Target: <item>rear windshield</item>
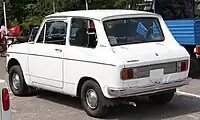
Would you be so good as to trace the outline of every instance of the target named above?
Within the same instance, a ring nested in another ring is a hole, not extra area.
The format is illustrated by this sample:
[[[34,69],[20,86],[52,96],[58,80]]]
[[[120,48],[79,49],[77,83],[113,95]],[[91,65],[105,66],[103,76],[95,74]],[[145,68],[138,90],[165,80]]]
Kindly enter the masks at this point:
[[[142,43],[151,42],[156,42],[163,41],[164,39],[163,33],[160,26],[159,20],[156,18],[149,18],[143,17],[145,18],[129,18],[117,19],[105,21],[103,23],[105,31],[111,46],[125,45],[130,44]]]

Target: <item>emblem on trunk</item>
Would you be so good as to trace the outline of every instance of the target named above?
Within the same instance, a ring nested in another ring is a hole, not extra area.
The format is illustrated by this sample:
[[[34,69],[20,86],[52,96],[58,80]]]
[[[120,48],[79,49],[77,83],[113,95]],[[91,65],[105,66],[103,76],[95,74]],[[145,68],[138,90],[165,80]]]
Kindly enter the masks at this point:
[[[159,56],[158,53],[155,53],[156,56]]]

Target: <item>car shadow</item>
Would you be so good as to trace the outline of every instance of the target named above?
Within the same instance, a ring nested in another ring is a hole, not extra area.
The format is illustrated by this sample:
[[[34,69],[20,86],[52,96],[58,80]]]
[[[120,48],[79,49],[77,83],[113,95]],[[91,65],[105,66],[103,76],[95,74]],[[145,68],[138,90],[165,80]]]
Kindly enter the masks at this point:
[[[110,109],[110,111],[107,116],[102,119],[111,119],[126,120],[141,119],[139,120],[146,119],[144,120],[149,119],[157,120],[171,118],[183,115],[190,114],[198,112],[200,112],[200,101],[199,99],[185,96],[179,96],[175,95],[172,101],[169,103],[165,105],[157,105],[151,102],[148,98],[144,97],[139,97],[134,100],[134,101],[137,105],[136,107],[129,105],[120,105],[116,107]],[[45,91],[36,96],[38,97],[37,98],[48,100],[57,103],[71,107],[78,109],[83,111],[83,108],[82,108],[80,99],[78,98],[65,95],[47,91]]]
[[[43,90],[44,91],[40,92],[37,96],[36,94],[36,97],[39,98],[51,101],[57,103],[68,106],[78,109],[82,110],[81,103],[80,99],[78,97],[74,97],[67,95],[57,93]]]

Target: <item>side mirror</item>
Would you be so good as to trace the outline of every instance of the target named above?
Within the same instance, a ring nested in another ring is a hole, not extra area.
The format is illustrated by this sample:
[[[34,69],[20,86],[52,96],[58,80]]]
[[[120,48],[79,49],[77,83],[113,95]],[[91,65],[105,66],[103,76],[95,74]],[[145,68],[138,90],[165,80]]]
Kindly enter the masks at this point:
[[[7,44],[10,45],[12,44],[12,40],[8,39],[10,40],[7,40]]]
[[[10,38],[9,37],[6,41],[8,45],[10,45],[14,43],[14,40]]]

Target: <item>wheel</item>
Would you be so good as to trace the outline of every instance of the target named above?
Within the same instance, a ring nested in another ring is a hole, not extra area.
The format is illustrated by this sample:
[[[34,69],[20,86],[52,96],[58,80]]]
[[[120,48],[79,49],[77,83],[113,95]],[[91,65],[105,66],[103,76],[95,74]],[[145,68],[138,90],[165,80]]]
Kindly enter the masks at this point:
[[[149,96],[149,99],[153,101],[154,103],[161,104],[165,104],[171,101],[174,95],[175,91],[176,90],[169,90],[171,91],[167,91],[159,93]]]
[[[16,65],[12,66],[9,72],[9,83],[11,90],[12,91],[14,95],[19,96],[27,95],[29,91],[30,91],[28,86],[26,85],[22,71],[20,66],[19,65]]]
[[[99,118],[105,116],[108,111],[108,107],[106,107],[105,102],[105,98],[103,94],[99,85],[95,82],[91,80],[87,80],[89,81],[86,81],[83,85],[81,89],[81,102],[84,109],[89,116]]]

